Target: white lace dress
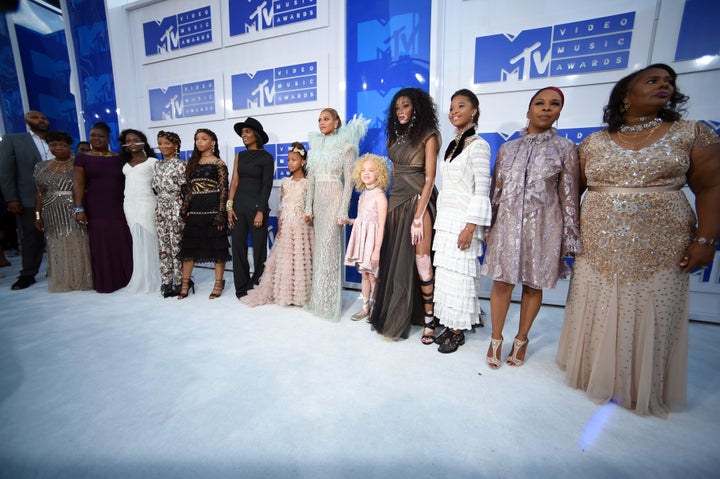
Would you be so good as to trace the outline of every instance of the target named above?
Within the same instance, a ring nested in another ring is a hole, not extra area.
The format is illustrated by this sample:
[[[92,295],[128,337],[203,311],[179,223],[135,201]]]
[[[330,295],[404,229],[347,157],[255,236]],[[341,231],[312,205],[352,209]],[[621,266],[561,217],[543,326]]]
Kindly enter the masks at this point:
[[[348,209],[353,187],[351,177],[355,162],[357,158],[359,141],[367,132],[367,121],[360,118],[350,122],[333,135],[324,136],[319,133],[312,133],[309,138],[310,148],[308,158],[308,175],[309,185],[305,213],[314,215],[315,244],[313,250],[313,273],[311,297],[305,309],[316,315],[332,321],[340,321],[342,301],[343,227],[337,223],[338,218],[347,219]]]
[[[147,160],[133,167],[128,164],[123,165],[123,173],[126,178],[125,185],[124,212],[132,237],[133,265],[133,273],[130,281],[124,290],[133,293],[159,293],[161,281],[159,265],[159,254],[155,212],[157,201],[151,186],[152,179],[157,160],[149,157]]]
[[[456,158],[439,162],[439,169],[442,185],[437,202],[437,216],[434,224],[435,234],[433,243],[435,274],[434,311],[441,324],[456,329],[470,330],[473,324],[479,323],[480,307],[479,293],[480,267],[478,257],[481,253],[485,227],[490,225],[491,215],[490,192],[490,148],[486,141],[475,136],[467,139],[464,149]],[[458,237],[468,222],[476,225],[470,247],[464,250],[459,249],[457,245]]]

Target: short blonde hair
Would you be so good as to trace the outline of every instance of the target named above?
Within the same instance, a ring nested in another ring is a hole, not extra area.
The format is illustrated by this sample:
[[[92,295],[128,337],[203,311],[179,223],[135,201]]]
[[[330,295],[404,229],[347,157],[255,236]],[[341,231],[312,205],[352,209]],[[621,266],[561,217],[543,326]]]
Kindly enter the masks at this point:
[[[386,158],[372,153],[366,153],[357,160],[352,177],[357,191],[362,191],[365,189],[365,185],[362,181],[361,176],[361,171],[365,162],[372,162],[376,167],[377,185],[381,190],[386,190],[389,184],[390,178],[390,172],[388,167]]]

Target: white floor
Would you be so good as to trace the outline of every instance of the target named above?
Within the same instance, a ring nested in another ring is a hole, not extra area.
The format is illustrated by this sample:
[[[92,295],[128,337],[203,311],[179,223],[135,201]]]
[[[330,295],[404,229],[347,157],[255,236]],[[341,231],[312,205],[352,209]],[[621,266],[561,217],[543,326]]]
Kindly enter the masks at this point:
[[[564,309],[544,306],[533,329],[526,366],[490,371],[484,363],[490,328],[479,329],[458,352],[446,356],[420,343],[420,329],[415,330],[408,341],[388,342],[372,331],[367,324],[346,319],[356,308],[356,291],[345,292],[345,316],[339,324],[327,323],[298,309],[267,306],[250,310],[235,299],[229,273],[227,294],[211,302],[212,272],[196,269],[197,293],[182,301],[157,295],[99,294],[92,292],[49,294],[45,280],[23,291],[9,290],[19,268],[16,256],[13,267],[0,269],[0,477],[127,478],[406,478],[445,477],[716,478],[720,467],[718,444],[720,437],[720,325],[691,323],[688,408],[665,419],[640,417],[614,406],[598,406],[581,392],[566,387],[554,359]],[[512,306],[505,337],[511,337],[517,325],[517,305]]]

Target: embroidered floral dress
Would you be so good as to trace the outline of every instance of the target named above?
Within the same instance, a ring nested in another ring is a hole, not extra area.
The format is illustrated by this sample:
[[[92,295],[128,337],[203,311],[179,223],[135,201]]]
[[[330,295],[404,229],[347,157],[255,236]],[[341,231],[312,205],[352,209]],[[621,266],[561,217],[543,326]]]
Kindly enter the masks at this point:
[[[521,133],[521,137],[502,145],[496,159],[491,198],[493,213],[493,223],[486,237],[487,248],[481,272],[492,279],[511,284],[522,284],[536,289],[554,288],[559,277],[566,277],[569,272],[564,256],[581,252],[578,222],[579,182],[579,164],[575,143],[558,136],[554,128],[540,134],[528,134],[525,128]]]
[[[669,410],[682,408],[686,402],[688,335],[689,278],[677,265],[695,234],[696,217],[683,191],[692,150],[720,141],[710,128],[700,122],[679,120],[673,123],[663,137],[653,144],[637,151],[624,149],[613,141],[606,130],[595,133],[580,144],[580,156],[584,159],[588,190],[584,197],[581,210],[583,252],[575,260],[557,358],[570,386],[585,389],[590,397],[599,402],[612,401],[639,414],[666,415]]]
[[[182,189],[186,182],[185,175],[185,163],[175,156],[161,159],[157,164],[152,180],[152,188],[157,196],[157,205],[155,213],[159,250],[160,271],[162,284],[177,287],[181,287],[182,273],[182,263],[178,256],[184,223],[180,214],[183,201]]]
[[[307,310],[318,316],[334,321],[340,321],[342,298],[343,236],[343,227],[338,224],[338,219],[347,219],[349,204],[352,193],[352,171],[357,158],[359,141],[367,132],[367,121],[360,118],[349,122],[346,126],[339,129],[334,135],[324,136],[318,132],[311,133],[309,140],[310,147],[307,164],[309,185],[305,213],[314,215],[315,242],[314,246],[312,291],[310,301],[306,306]]]

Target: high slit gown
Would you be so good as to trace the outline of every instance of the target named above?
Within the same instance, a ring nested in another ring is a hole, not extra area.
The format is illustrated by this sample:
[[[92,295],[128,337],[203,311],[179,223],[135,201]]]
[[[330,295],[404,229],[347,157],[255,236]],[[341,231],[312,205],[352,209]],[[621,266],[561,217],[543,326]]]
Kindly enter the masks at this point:
[[[411,244],[410,229],[416,212],[417,204],[425,182],[425,143],[433,134],[438,136],[437,146],[439,150],[440,134],[435,130],[429,130],[423,137],[423,141],[416,144],[397,142],[389,147],[388,152],[393,168],[393,182],[391,188],[381,253],[378,277],[375,294],[375,303],[371,317],[373,329],[391,339],[408,338],[412,324],[422,325],[424,321],[424,310],[420,285],[415,262],[415,246]],[[434,185],[427,207],[431,223],[435,223],[437,190]]]

